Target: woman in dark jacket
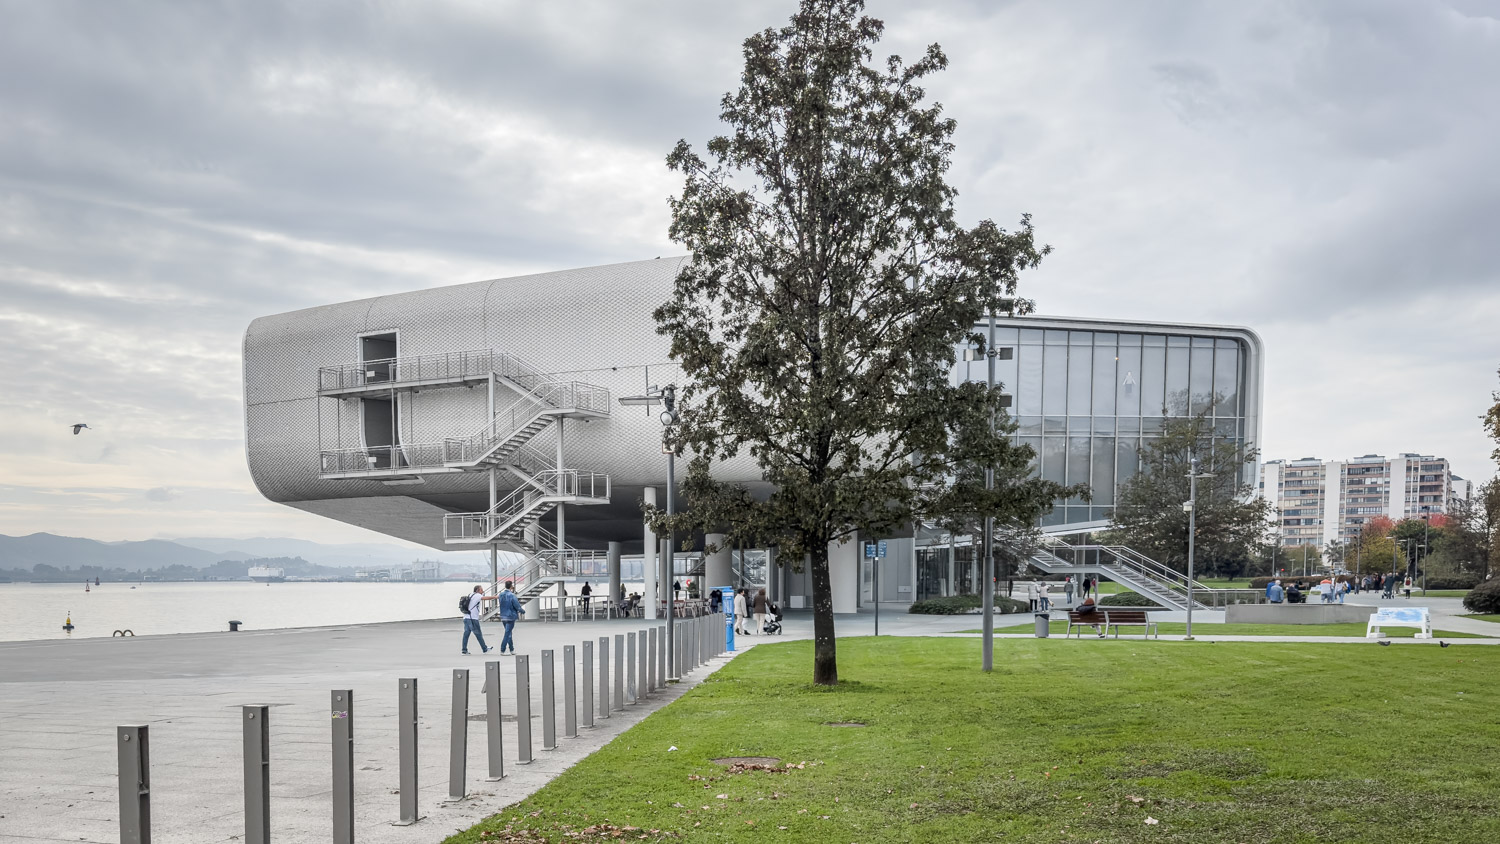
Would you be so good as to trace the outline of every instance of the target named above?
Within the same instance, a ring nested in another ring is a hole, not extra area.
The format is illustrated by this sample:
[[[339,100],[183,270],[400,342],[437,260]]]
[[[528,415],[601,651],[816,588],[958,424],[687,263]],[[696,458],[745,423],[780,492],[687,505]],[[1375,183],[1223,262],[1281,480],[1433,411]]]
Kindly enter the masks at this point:
[[[764,631],[768,603],[765,588],[759,589],[754,597],[752,609],[754,615],[755,623],[754,632],[759,633]]]

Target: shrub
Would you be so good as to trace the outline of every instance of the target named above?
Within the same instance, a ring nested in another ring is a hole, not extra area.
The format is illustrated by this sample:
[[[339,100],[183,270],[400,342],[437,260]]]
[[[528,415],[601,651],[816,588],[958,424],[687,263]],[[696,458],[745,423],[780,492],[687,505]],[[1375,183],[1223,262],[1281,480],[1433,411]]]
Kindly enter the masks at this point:
[[[1491,578],[1474,587],[1463,599],[1463,603],[1466,609],[1478,614],[1500,614],[1500,578]]]
[[[1126,591],[1102,597],[1097,603],[1101,606],[1139,607],[1159,607],[1157,603],[1138,593],[1131,591]]]
[[[1474,589],[1480,582],[1479,577],[1475,575],[1429,575],[1425,581],[1426,588],[1432,590],[1455,590]]]
[[[982,599],[977,595],[961,595],[935,598],[914,602],[908,612],[914,614],[934,614],[945,615],[970,613],[980,609]],[[1026,603],[1014,600],[997,594],[994,598],[995,613],[1008,614],[1028,611],[1029,607]]]

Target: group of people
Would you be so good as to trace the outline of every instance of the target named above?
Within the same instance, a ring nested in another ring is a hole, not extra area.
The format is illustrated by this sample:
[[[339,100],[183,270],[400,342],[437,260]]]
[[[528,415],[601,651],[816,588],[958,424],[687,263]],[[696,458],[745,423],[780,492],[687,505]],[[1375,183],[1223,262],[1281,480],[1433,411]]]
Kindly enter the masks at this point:
[[[1320,601],[1325,604],[1344,603],[1347,594],[1380,590],[1382,599],[1392,599],[1397,588],[1404,589],[1408,598],[1412,587],[1412,579],[1396,573],[1388,573],[1383,575],[1365,575],[1359,578],[1334,579],[1330,582],[1309,589],[1307,584],[1295,580],[1283,586],[1281,579],[1273,579],[1266,587],[1266,597],[1269,603],[1305,603],[1307,592],[1312,591],[1320,592]]]
[[[775,606],[768,600],[766,591],[763,587],[751,595],[749,588],[741,587],[734,591],[733,608],[735,619],[735,633],[750,635],[765,632],[767,615],[775,612]],[[753,616],[753,629],[745,630],[746,624]],[[716,589],[713,597],[719,596]],[[722,598],[718,601],[722,605]]]
[[[514,654],[513,629],[516,622],[525,612],[514,590],[512,581],[507,581],[502,592],[495,596],[484,595],[484,587],[476,585],[467,599],[463,614],[464,626],[461,653],[467,654],[471,635],[476,639],[483,653],[488,653],[491,649],[486,644],[481,627],[481,621],[484,616],[484,604],[488,601],[496,601],[499,617],[504,627],[504,635],[499,647],[500,652]]]

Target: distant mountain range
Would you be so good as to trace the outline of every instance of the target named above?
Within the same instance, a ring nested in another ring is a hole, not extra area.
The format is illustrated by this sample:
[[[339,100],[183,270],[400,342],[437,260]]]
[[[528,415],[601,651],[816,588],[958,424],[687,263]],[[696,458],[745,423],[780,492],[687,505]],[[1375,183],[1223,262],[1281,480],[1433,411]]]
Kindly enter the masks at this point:
[[[314,565],[347,568],[379,568],[408,563],[418,559],[441,559],[445,564],[467,565],[477,571],[488,569],[487,557],[477,552],[446,553],[386,544],[327,544],[288,538],[262,538],[242,539],[204,538],[111,542],[41,533],[24,536],[0,535],[0,569],[30,569],[39,563],[59,567],[95,566],[136,571],[175,565],[203,568],[225,560],[239,561],[275,557],[299,557]]]

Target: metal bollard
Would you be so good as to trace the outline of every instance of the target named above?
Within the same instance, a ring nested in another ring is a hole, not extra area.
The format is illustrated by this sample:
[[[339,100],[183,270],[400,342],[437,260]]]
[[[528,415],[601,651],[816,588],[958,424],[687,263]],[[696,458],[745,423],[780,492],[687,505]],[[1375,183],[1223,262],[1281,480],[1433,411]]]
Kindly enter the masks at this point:
[[[599,643],[599,716],[606,719],[610,717],[609,648],[609,638],[605,636],[600,636]]]
[[[564,647],[564,661],[565,723],[565,737],[576,738],[578,734],[576,669],[575,650],[574,646],[569,645]]]
[[[666,655],[667,647],[664,627],[657,626],[659,647],[656,655],[657,663],[656,670],[658,688],[666,688],[668,677]]]
[[[626,702],[633,704],[637,701],[636,676],[636,668],[637,656],[635,631],[626,633],[626,677],[625,688]]]
[[[332,782],[333,844],[354,844],[353,754],[352,713],[352,690],[332,690],[331,695],[332,751]]]
[[[117,728],[118,764],[120,795],[120,837],[122,844],[151,844],[149,752],[148,726],[135,726],[121,726]]]
[[[486,696],[487,750],[488,773],[487,780],[492,782],[501,780],[504,776],[502,720],[502,707],[500,663],[496,661],[486,662],[486,680],[483,688]]]
[[[640,630],[636,636],[639,648],[636,654],[636,695],[637,701],[649,694],[650,688],[647,679],[647,634],[646,630]]]
[[[624,706],[624,636],[616,633],[614,645],[613,691],[611,707],[615,710],[622,710]]]
[[[585,640],[582,644],[583,663],[582,668],[583,696],[582,711],[584,726],[594,727],[594,666],[593,643]]]
[[[454,800],[462,800],[466,795],[466,770],[468,729],[469,671],[465,669],[456,669],[453,673],[452,704],[450,723],[450,734],[449,797]]]
[[[516,697],[518,744],[518,763],[527,764],[533,761],[531,738],[531,705],[529,683],[529,657],[525,655],[515,656],[516,674]]]
[[[398,701],[399,787],[400,818],[395,825],[409,825],[418,821],[418,759],[417,736],[418,729],[417,678],[403,678],[399,682]]]
[[[656,671],[656,655],[658,647],[657,629],[653,627],[647,630],[648,648],[646,659],[646,668],[643,673],[646,677],[646,687],[653,692],[660,688]]]
[[[554,658],[554,652],[550,650],[543,650],[541,656],[542,694],[542,717],[543,739],[542,746],[544,750],[555,750],[557,746],[556,735],[556,721]]]
[[[270,817],[269,792],[270,788],[268,706],[242,706],[243,724],[245,831],[244,841],[248,844],[270,844]]]

